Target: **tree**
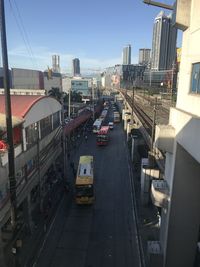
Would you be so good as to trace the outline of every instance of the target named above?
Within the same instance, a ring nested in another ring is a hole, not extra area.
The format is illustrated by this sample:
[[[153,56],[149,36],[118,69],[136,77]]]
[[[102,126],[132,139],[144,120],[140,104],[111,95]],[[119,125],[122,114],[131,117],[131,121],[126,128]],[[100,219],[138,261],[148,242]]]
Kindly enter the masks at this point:
[[[82,102],[82,93],[80,92],[73,91],[71,94],[71,100],[74,102]]]
[[[59,102],[61,99],[62,93],[60,91],[58,87],[52,87],[51,90],[49,90],[48,94],[50,94],[48,95],[57,99]]]

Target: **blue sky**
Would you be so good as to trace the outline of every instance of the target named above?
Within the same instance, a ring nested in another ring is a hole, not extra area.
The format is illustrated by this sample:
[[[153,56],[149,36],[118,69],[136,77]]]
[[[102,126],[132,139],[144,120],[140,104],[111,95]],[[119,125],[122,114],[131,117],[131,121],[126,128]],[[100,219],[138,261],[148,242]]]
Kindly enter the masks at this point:
[[[45,0],[11,0],[5,1],[6,15],[7,39],[9,58],[9,67],[15,67],[37,69],[43,70],[52,64],[51,57],[54,53],[60,55],[62,72],[71,71],[71,62],[72,58],[77,57],[80,59],[82,71],[90,69],[102,69],[122,62],[121,56],[123,47],[129,43],[132,45],[132,63],[138,63],[138,56],[139,48],[151,48],[153,25],[154,18],[159,13],[161,9],[156,7],[146,5],[140,0],[103,0],[99,1],[95,0],[59,0],[55,1]],[[162,0],[166,3],[171,4],[173,0]],[[180,36],[178,39],[178,45],[180,45]],[[25,35],[23,33],[25,28]]]

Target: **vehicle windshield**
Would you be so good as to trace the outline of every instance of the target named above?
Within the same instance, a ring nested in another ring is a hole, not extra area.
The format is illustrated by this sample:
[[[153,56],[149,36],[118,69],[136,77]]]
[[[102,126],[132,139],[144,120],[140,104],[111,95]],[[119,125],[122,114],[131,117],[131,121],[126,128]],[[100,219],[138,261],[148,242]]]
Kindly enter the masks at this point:
[[[88,185],[86,186],[76,186],[76,196],[92,196],[93,194],[93,187],[92,185]]]
[[[99,142],[100,140],[103,141],[103,140],[107,141],[108,140],[108,136],[106,135],[99,135],[98,134],[97,139]]]

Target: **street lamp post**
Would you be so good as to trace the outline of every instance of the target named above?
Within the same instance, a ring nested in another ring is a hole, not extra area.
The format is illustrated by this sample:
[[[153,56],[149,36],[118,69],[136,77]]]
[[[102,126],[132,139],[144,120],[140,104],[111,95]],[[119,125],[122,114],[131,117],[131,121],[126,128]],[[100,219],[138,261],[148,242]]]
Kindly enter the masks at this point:
[[[94,87],[92,84],[92,99],[93,113],[93,122],[95,118],[94,102]]]
[[[133,121],[133,116],[134,102],[134,98],[135,88],[135,84],[133,84],[132,91],[132,119]]]

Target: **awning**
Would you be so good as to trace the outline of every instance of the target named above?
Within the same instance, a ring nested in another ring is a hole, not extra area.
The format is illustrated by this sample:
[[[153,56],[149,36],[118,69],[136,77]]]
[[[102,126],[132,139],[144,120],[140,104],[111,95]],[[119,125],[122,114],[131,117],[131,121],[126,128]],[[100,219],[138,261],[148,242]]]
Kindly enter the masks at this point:
[[[68,123],[67,124],[65,127],[65,134],[67,135],[72,131],[78,127],[80,125],[90,118],[92,116],[92,112],[88,111],[86,111],[78,117],[74,119]]]

